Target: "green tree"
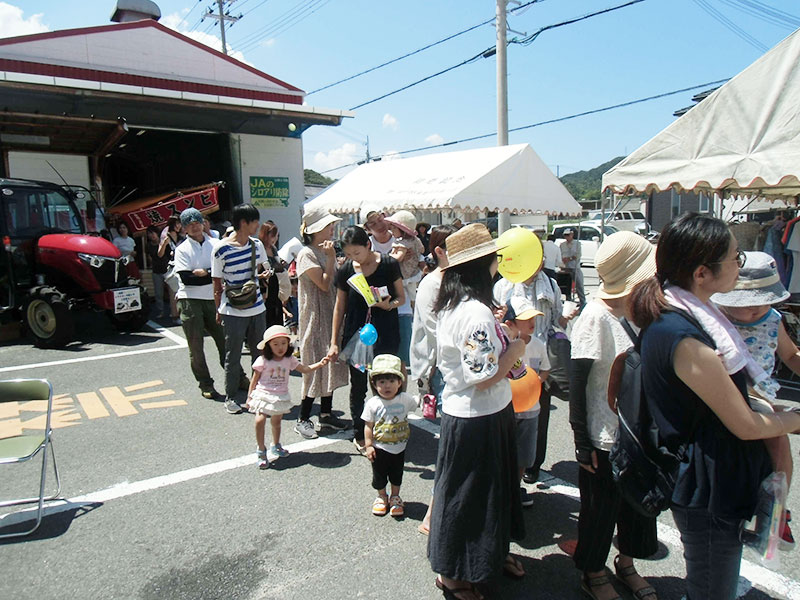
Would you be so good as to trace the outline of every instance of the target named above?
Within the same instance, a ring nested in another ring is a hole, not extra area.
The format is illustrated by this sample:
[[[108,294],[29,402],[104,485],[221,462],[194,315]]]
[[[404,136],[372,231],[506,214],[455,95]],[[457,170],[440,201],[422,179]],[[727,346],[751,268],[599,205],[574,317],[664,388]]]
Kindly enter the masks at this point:
[[[329,185],[335,182],[336,180],[327,177],[311,169],[304,169],[304,183],[308,185]]]

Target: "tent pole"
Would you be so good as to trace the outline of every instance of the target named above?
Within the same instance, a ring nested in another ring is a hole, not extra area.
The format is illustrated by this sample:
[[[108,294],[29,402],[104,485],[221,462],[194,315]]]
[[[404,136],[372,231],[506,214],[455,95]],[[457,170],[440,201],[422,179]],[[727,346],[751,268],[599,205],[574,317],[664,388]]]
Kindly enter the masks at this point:
[[[507,30],[506,7],[507,0],[496,0],[496,74],[497,96],[497,146],[503,146],[508,145],[508,129],[507,64]],[[510,228],[510,214],[508,210],[498,211],[498,235],[504,232]]]

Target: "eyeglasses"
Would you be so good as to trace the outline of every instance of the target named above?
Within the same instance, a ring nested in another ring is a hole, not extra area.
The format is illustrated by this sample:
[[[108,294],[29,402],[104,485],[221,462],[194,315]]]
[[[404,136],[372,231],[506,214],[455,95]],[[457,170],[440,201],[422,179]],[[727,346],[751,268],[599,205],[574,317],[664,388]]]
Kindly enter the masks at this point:
[[[723,264],[732,260],[736,261],[740,270],[745,265],[746,261],[746,255],[744,251],[738,249],[737,253],[736,258],[722,261],[718,261],[709,263],[707,263],[708,265],[717,264]]]

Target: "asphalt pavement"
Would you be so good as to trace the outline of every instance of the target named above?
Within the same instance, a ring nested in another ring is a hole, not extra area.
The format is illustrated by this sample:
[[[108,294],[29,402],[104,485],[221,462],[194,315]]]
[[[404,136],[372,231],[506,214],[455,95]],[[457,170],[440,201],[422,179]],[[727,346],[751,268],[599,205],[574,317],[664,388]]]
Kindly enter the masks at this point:
[[[50,503],[41,527],[31,536],[0,541],[3,598],[149,599],[413,599],[441,597],[426,558],[426,538],[417,531],[432,490],[438,425],[419,417],[414,420],[402,489],[406,518],[373,517],[370,464],[356,452],[346,432],[305,441],[292,430],[297,409],[283,420],[282,443],[293,453],[262,472],[256,468],[252,414],[228,415],[221,403],[202,398],[190,372],[181,327],[154,325],[139,333],[119,334],[98,314],[81,323],[79,341],[64,350],[37,350],[24,340],[0,347],[0,378],[46,377],[55,385],[54,446],[63,483],[61,501]],[[483,591],[491,599],[581,598],[579,576],[568,553],[576,538],[578,508],[577,473],[566,401],[553,399],[547,460],[541,482],[527,488],[534,493],[534,506],[525,510],[527,536],[511,550],[520,557],[528,574],[521,581],[500,577]],[[781,554],[781,566],[769,570],[748,554],[743,562],[739,599],[800,598],[800,566],[796,552]],[[679,537],[669,512],[659,518],[659,552],[652,560],[636,561],[640,570],[665,600],[682,598],[684,569]],[[0,411],[0,437],[43,427],[42,406],[22,403]],[[0,468],[0,487],[4,495],[35,484],[35,464]],[[209,338],[205,351],[219,390],[224,377]],[[0,518],[0,534],[12,530],[31,516],[31,512]],[[334,393],[334,411],[349,419],[347,387]],[[597,288],[596,272],[585,268],[587,291]],[[292,378],[291,393],[299,401],[300,378]],[[800,496],[794,484],[789,501]],[[632,598],[617,584],[623,598]]]

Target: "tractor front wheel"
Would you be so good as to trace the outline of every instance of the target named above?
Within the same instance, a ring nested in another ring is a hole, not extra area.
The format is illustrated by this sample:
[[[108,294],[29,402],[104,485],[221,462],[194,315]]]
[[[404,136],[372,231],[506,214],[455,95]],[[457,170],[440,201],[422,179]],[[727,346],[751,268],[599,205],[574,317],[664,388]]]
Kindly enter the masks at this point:
[[[46,348],[55,348],[64,346],[73,339],[74,331],[74,320],[67,304],[65,295],[54,288],[48,287],[39,287],[31,290],[25,302],[23,315],[27,327],[37,347]]]

